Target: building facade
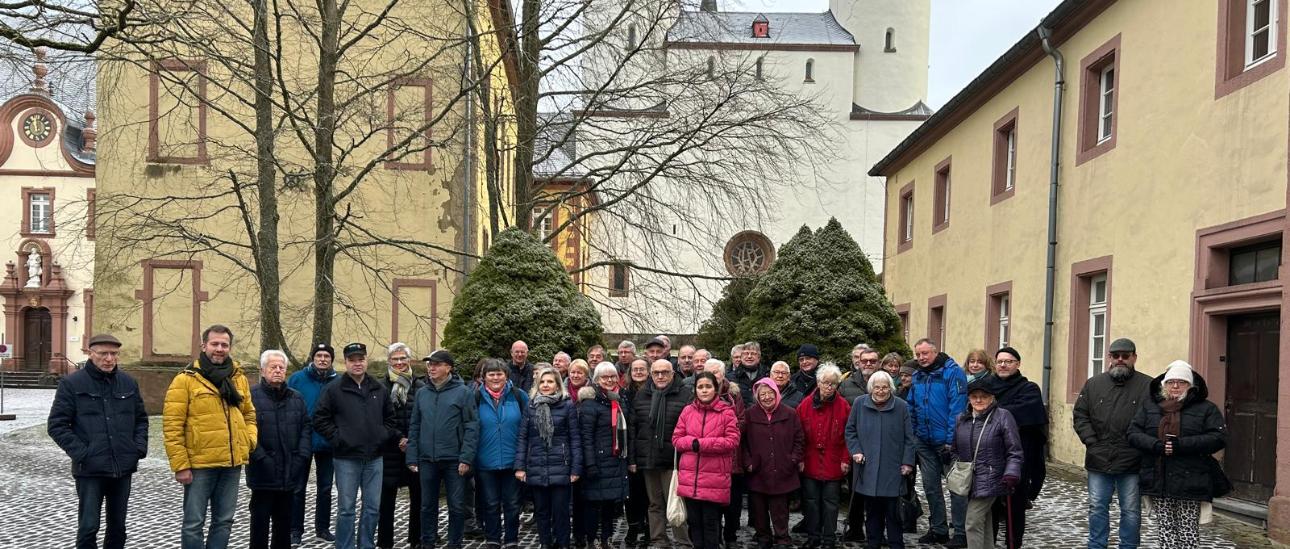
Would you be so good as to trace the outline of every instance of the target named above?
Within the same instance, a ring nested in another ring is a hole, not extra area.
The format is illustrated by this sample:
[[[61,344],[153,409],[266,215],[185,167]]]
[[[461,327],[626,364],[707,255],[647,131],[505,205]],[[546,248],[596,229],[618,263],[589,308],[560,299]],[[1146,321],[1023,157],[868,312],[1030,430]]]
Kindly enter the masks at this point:
[[[1155,377],[1173,360],[1186,359],[1208,382],[1211,400],[1224,410],[1230,433],[1222,461],[1236,488],[1231,497],[1265,506],[1272,537],[1285,542],[1290,524],[1290,453],[1276,448],[1290,433],[1290,376],[1283,374],[1280,360],[1290,349],[1290,339],[1279,327],[1288,293],[1282,292],[1290,103],[1287,91],[1285,1],[1220,0],[1214,3],[1170,3],[1101,0],[1063,3],[872,169],[871,175],[886,177],[885,285],[911,341],[928,336],[960,359],[971,349],[1013,346],[1026,356],[1022,373],[1041,384],[1050,407],[1052,459],[1082,465],[1084,449],[1072,428],[1071,408],[1086,379],[1104,370],[1108,343],[1123,336],[1137,343],[1139,369]],[[1063,58],[1062,100],[1054,117],[1056,65],[1046,46]],[[1052,304],[1052,334],[1045,336],[1045,303]]]
[[[94,224],[96,142],[93,63],[88,58],[69,54],[50,56],[41,48],[29,55],[6,61],[0,71],[0,191],[6,194],[0,202],[0,247],[7,255],[0,293],[4,316],[3,333],[13,352],[13,360],[4,360],[4,369],[62,373],[87,357],[84,343],[92,331]]]

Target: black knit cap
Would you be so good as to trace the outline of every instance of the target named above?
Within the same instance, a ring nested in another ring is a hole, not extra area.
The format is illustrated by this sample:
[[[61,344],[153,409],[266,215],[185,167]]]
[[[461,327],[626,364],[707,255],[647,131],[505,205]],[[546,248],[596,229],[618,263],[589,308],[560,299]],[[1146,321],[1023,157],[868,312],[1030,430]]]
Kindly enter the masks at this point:
[[[1010,346],[1006,346],[1001,348],[996,352],[996,356],[1000,353],[1008,353],[1013,356],[1015,360],[1020,361],[1021,357],[1017,350]]]
[[[327,343],[319,343],[314,345],[308,358],[312,361],[314,356],[317,352],[322,351],[326,351],[334,361],[335,356],[335,352],[333,347]]]

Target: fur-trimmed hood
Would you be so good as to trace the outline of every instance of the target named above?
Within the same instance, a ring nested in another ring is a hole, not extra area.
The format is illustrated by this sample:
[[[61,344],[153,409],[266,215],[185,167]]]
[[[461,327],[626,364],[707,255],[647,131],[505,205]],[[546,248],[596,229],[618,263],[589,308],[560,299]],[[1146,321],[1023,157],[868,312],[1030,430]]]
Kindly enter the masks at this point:
[[[577,394],[577,399],[579,403],[596,398],[598,392],[595,387],[588,386],[580,388]],[[608,399],[612,401],[616,401],[620,399],[618,392],[609,392],[607,395]]]

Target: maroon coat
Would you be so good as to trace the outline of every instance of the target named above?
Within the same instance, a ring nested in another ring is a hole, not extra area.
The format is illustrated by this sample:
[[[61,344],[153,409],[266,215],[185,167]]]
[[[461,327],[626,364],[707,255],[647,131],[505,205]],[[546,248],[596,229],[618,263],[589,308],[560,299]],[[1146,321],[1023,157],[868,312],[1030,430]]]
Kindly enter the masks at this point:
[[[799,464],[802,460],[804,441],[804,434],[799,418],[792,408],[779,404],[769,418],[760,405],[755,404],[748,410],[746,431],[743,437],[742,452],[746,466],[745,471],[751,473],[747,478],[748,489],[754,492],[773,495],[790,493],[800,487]]]

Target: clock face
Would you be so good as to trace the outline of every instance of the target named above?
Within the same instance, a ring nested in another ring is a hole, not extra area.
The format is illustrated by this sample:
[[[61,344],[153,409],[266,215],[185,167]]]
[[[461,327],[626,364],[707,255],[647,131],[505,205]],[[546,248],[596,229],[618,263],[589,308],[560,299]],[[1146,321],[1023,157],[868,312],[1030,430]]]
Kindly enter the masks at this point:
[[[36,142],[43,142],[48,138],[53,128],[52,121],[44,113],[33,113],[24,119],[23,124],[23,130],[27,138]]]

